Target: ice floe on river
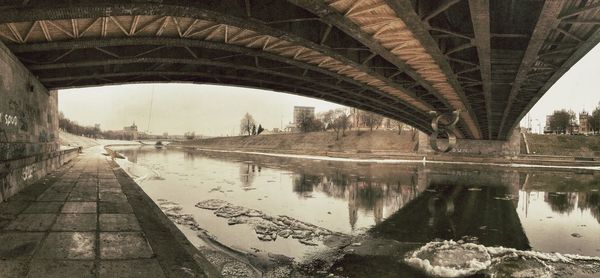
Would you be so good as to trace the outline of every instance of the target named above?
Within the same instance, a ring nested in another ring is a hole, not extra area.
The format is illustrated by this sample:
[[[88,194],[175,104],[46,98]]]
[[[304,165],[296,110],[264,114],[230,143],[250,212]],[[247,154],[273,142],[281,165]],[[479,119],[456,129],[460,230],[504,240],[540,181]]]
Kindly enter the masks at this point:
[[[430,242],[419,248],[407,254],[404,260],[407,264],[424,272],[429,275],[437,277],[462,277],[481,273],[493,277],[590,277],[600,274],[600,258],[585,256],[554,253],[546,253],[534,251],[525,251],[502,247],[488,247],[473,243],[456,242],[450,240],[444,241]]]
[[[228,225],[247,224],[253,227],[258,239],[262,241],[274,241],[279,237],[288,238],[290,237],[299,241],[300,243],[311,246],[316,246],[328,236],[337,235],[343,235],[324,228],[300,221],[291,217],[282,215],[278,216],[269,216],[259,210],[233,205],[226,201],[218,199],[209,199],[197,203],[196,207],[204,209],[213,210],[216,216],[228,219]]]

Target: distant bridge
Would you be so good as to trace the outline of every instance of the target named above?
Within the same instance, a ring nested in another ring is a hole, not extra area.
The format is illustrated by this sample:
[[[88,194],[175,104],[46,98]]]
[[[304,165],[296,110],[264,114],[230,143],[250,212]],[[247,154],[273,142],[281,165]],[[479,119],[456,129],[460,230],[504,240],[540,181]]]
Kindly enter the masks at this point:
[[[39,80],[48,89],[142,82],[180,82],[209,83],[267,89],[318,98],[374,112],[402,121],[431,134],[429,111],[449,112],[459,109],[463,111],[456,132],[460,138],[505,140],[520,120],[554,83],[600,40],[600,1],[451,0],[430,1],[404,0],[288,0],[214,0],[194,1],[172,0],[153,1],[149,0],[127,1],[99,0],[78,1],[9,0],[0,2],[0,39]]]

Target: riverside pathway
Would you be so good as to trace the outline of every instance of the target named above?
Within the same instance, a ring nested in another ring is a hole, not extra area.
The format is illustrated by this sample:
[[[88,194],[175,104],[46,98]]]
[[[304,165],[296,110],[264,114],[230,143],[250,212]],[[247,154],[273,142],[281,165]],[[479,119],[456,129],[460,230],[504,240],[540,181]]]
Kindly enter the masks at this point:
[[[113,162],[96,152],[91,151],[80,156],[19,193],[0,205],[0,277],[217,277],[216,271],[197,251],[132,179]]]

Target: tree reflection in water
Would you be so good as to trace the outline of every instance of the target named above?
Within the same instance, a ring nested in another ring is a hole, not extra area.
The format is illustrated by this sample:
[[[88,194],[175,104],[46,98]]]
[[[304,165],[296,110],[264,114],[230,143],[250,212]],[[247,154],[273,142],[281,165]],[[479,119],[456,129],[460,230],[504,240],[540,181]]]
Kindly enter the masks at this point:
[[[322,193],[330,197],[347,200],[348,204],[349,223],[353,231],[358,220],[360,213],[368,214],[372,214],[376,224],[381,223],[384,218],[384,208],[392,212],[397,210],[405,203],[409,201],[417,195],[415,172],[399,173],[396,179],[390,177],[383,181],[367,175],[363,176],[351,175],[341,170],[338,170],[318,175],[303,173],[295,174],[293,180],[293,190],[300,198],[311,198],[314,192]],[[409,184],[402,185],[401,181],[410,181]]]
[[[577,193],[571,192],[546,192],[544,195],[544,199],[546,203],[548,203],[552,211],[557,212],[563,214],[568,214],[572,212],[575,208],[577,200]]]
[[[590,210],[591,215],[597,220],[600,225],[600,192],[596,191],[594,192],[578,193],[578,206],[580,210]]]
[[[247,190],[252,188],[252,185],[257,174],[261,172],[261,166],[258,166],[253,163],[244,163],[240,165],[240,179],[243,189]]]

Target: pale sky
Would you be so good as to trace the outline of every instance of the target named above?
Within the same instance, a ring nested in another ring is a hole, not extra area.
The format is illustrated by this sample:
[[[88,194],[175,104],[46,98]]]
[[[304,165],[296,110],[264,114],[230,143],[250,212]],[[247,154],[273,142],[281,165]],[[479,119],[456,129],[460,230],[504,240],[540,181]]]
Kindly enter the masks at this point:
[[[250,113],[258,123],[266,129],[285,127],[292,119],[294,105],[313,106],[317,112],[339,107],[339,105],[315,99],[271,91],[234,87],[177,83],[158,83],[156,84],[135,84],[72,89],[59,91],[59,110],[63,112],[67,118],[89,126],[99,123],[102,130],[119,130],[135,122],[140,131],[147,131],[150,119],[149,131],[154,134],[166,132],[170,134],[182,134],[188,131],[193,131],[199,134],[210,136],[238,135],[240,121],[246,112]],[[153,98],[152,111],[150,116],[151,101]]]
[[[153,101],[149,131],[155,134],[166,132],[170,134],[182,134],[188,131],[193,131],[199,134],[210,136],[235,135],[239,134],[239,121],[247,111],[266,129],[284,126],[292,120],[293,105],[314,106],[317,112],[339,107],[339,105],[315,99],[277,92],[236,87],[170,83],[160,84],[136,84],[72,89],[59,91],[59,108],[67,117],[84,125],[100,124],[103,130],[119,130],[135,121],[141,131],[147,131],[150,113],[150,105],[153,94]],[[537,132],[539,121],[543,129],[545,122],[545,116],[558,109],[571,109],[578,112],[584,109],[590,113],[600,101],[600,46],[596,46],[555,84],[534,107],[530,112],[533,130]],[[525,116],[521,124],[526,127],[528,117]]]

